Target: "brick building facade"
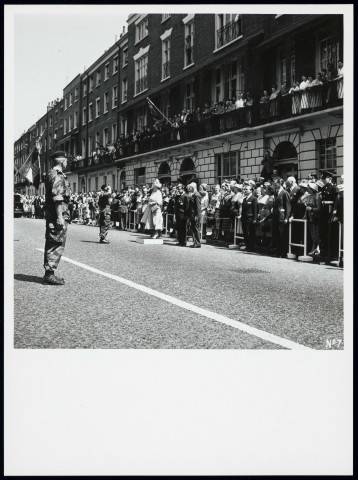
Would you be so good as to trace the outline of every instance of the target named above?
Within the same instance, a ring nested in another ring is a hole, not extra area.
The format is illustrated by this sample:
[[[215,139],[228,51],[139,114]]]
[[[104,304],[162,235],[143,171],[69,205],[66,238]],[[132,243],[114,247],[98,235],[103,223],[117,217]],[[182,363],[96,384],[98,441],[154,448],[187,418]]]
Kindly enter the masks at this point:
[[[68,175],[78,191],[98,189],[104,182],[116,189],[152,182],[159,176],[165,183],[176,182],[179,175],[188,177],[194,175],[202,182],[211,186],[225,178],[259,177],[264,151],[269,150],[274,158],[276,168],[283,177],[292,174],[301,179],[314,170],[327,169],[340,176],[343,171],[343,93],[337,96],[338,83],[332,83],[330,100],[326,101],[327,91],[320,92],[321,103],[316,107],[291,115],[291,96],[278,102],[276,115],[262,116],[260,101],[265,89],[270,93],[273,84],[281,88],[285,81],[289,87],[303,75],[315,77],[317,72],[331,68],[337,71],[339,60],[343,60],[343,19],[342,15],[159,14],[133,15],[128,16],[128,31],[88,69],[69,84],[64,91],[64,98],[46,113],[46,122],[53,115],[52,128],[58,132],[60,143],[47,143],[47,159],[50,145],[63,148],[77,158]],[[148,107],[147,96],[170,119],[184,111],[232,99],[248,92],[252,95],[254,102],[250,121],[234,118],[229,125],[215,116],[215,123],[196,122],[191,129],[179,138],[168,132],[160,133],[157,142],[129,152],[116,150],[112,155],[95,154],[98,143],[105,146],[114,144],[121,135],[143,131],[146,126],[152,127],[155,121]],[[77,130],[73,127],[70,138],[61,127],[75,109],[79,109]],[[64,100],[79,87],[78,102],[65,110]]]

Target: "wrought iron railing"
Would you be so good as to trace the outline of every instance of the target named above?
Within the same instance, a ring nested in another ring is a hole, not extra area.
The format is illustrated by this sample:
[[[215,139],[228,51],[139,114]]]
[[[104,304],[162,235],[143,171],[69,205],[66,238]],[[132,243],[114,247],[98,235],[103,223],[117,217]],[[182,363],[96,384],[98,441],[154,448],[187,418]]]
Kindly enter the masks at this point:
[[[221,28],[217,30],[217,48],[219,48],[225,45],[239,37],[241,34],[241,24],[240,20],[238,21],[232,21],[228,23]]]
[[[164,79],[170,76],[170,61],[167,62],[163,64],[163,69],[162,78]]]
[[[147,76],[139,78],[136,82],[136,94],[137,94],[147,89],[148,87]]]

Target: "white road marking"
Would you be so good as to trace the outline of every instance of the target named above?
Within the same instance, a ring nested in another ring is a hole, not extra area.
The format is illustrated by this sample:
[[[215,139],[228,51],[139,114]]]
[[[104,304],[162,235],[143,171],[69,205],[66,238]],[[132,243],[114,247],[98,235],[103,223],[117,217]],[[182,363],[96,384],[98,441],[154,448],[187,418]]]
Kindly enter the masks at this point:
[[[160,292],[118,276],[108,273],[74,260],[67,257],[62,256],[61,259],[82,268],[111,279],[148,294],[187,310],[232,327],[236,329],[257,337],[269,342],[276,344],[288,349],[295,350],[311,350],[311,348],[256,328],[248,325],[241,322],[193,305],[166,294]],[[38,251],[44,253],[44,249],[37,248]]]

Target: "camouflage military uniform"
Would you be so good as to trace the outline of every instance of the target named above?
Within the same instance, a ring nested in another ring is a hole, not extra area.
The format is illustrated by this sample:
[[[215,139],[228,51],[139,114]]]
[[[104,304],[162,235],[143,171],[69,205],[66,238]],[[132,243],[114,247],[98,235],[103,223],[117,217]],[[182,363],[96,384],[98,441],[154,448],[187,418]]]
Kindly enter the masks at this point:
[[[105,239],[108,233],[111,223],[111,210],[109,202],[111,195],[109,194],[101,194],[98,201],[98,204],[100,212],[100,231],[99,235],[101,240]]]
[[[46,176],[45,185],[46,192],[45,197],[46,240],[45,244],[44,261],[45,274],[53,273],[57,268],[64,250],[66,239],[66,235],[68,223],[70,216],[68,208],[68,204],[71,193],[69,184],[66,176],[58,167],[54,167]],[[61,202],[64,221],[62,230],[57,225],[56,202]]]

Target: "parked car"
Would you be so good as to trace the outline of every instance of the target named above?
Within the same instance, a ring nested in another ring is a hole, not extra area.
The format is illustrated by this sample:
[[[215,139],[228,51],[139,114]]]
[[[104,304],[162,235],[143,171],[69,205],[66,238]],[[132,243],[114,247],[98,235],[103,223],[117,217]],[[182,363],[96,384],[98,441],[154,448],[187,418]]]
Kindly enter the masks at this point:
[[[21,217],[24,213],[23,204],[21,201],[21,195],[17,194],[14,194],[14,217]]]

